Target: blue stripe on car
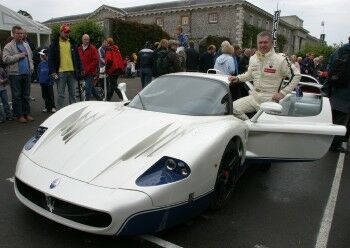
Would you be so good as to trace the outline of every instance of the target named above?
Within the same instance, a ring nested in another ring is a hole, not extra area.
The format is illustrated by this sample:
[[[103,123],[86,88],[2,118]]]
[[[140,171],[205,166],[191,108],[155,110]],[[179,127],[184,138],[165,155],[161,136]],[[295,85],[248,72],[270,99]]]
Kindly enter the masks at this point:
[[[183,202],[178,204],[150,210],[140,212],[133,215],[129,217],[118,231],[116,235],[123,236],[134,235],[158,232],[167,228],[174,226],[187,220],[197,215],[207,209],[211,200],[213,191],[189,201]]]

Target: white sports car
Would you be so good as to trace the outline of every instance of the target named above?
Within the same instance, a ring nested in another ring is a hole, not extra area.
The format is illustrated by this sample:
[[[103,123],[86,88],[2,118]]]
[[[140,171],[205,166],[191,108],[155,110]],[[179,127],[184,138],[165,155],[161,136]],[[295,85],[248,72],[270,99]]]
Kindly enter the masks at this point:
[[[232,99],[227,76],[197,73],[178,73],[163,76],[153,81],[129,103],[95,102],[82,102],[65,107],[42,123],[33,137],[25,144],[18,161],[15,174],[15,192],[19,200],[26,206],[45,217],[70,227],[92,233],[110,235],[132,235],[156,232],[175,225],[197,215],[209,207],[219,208],[227,201],[237,180],[249,161],[310,161],[320,159],[328,150],[334,135],[344,135],[346,127],[333,125],[329,100],[317,93],[319,87],[305,85],[310,89],[316,89],[316,93],[304,92],[303,97],[290,94],[280,103],[263,103],[260,111],[248,121],[242,121],[232,116]]]

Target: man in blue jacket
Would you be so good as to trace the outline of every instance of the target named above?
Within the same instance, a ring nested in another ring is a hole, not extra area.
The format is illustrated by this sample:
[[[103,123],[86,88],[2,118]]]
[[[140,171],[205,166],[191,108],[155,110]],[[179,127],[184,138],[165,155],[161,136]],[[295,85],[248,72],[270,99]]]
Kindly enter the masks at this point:
[[[58,100],[57,102],[58,108],[64,107],[65,101],[65,89],[66,85],[68,86],[69,100],[69,104],[76,103],[75,93],[75,89],[77,85],[77,82],[81,77],[83,71],[82,66],[78,52],[76,43],[69,37],[70,29],[68,24],[61,25],[59,34],[53,41],[50,46],[49,51],[49,71],[52,78],[57,82]]]

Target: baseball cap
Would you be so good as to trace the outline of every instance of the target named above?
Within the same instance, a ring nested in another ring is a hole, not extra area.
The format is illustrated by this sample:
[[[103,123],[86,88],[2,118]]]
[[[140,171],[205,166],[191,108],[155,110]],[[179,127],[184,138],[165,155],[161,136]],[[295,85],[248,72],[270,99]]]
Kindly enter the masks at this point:
[[[70,24],[62,24],[60,28],[60,32],[69,33],[71,31],[69,25]]]
[[[38,52],[40,55],[47,55],[48,54],[48,50],[47,49],[43,49]]]

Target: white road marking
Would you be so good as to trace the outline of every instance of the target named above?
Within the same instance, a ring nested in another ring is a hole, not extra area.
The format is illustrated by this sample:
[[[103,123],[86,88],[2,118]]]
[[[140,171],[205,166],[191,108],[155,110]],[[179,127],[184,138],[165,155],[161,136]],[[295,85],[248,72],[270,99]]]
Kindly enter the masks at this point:
[[[6,180],[12,183],[14,183],[14,177],[10,177],[12,178],[7,178]]]
[[[157,245],[164,248],[181,248],[183,247],[174,244],[167,241],[154,236],[148,235],[144,235],[139,237],[141,238]]]
[[[330,194],[328,200],[323,216],[315,248],[326,248],[327,246],[329,235],[331,229],[335,208],[339,190],[340,183],[344,164],[345,153],[340,153],[338,159],[337,166]],[[347,147],[347,143],[343,143],[343,147],[345,148]]]
[[[257,244],[258,245],[256,245],[252,248],[269,248],[266,246]]]

